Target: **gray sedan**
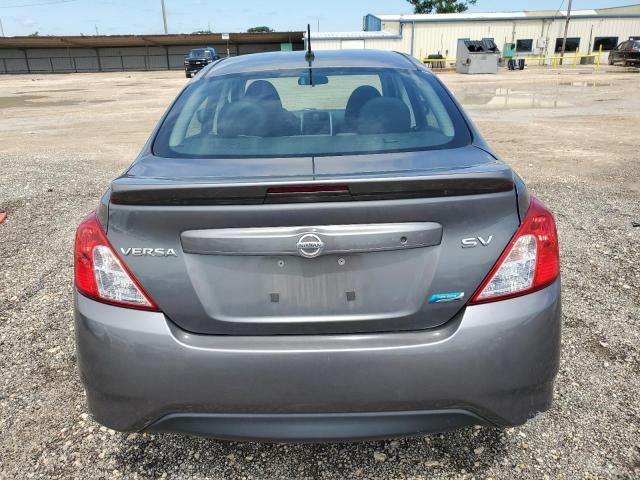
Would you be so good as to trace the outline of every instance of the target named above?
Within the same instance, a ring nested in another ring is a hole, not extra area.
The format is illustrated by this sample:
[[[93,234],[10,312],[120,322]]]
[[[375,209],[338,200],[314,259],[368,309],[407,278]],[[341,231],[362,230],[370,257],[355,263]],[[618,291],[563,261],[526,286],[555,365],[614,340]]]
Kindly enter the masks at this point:
[[[559,360],[561,312],[558,241],[553,214],[527,190],[519,176],[496,155],[440,80],[412,57],[390,52],[346,51],[271,53],[228,58],[210,65],[185,87],[167,111],[133,165],[113,181],[97,207],[78,227],[75,248],[75,311],[78,359],[90,410],[96,421],[119,431],[168,431],[239,440],[345,440],[379,438],[443,431],[470,425],[517,426],[550,407]]]

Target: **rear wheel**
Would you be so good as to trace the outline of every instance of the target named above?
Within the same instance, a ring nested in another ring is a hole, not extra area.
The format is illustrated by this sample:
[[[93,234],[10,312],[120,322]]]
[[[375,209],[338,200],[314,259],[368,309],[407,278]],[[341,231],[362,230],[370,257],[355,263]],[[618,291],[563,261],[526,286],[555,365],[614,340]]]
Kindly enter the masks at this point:
[[[192,77],[191,73],[187,72],[185,74],[186,78],[190,78]]]
[[[610,54],[608,60],[609,65],[614,65],[614,60],[613,55]]]

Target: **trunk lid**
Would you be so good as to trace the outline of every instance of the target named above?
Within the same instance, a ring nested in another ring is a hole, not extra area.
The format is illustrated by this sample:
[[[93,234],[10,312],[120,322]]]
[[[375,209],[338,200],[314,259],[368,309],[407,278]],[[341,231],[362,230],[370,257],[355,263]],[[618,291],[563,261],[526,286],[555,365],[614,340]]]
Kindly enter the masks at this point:
[[[427,152],[311,158],[243,160],[172,160],[150,157],[137,161],[127,175],[113,181],[109,209],[108,237],[126,264],[165,314],[181,328],[195,333],[244,335],[342,333],[413,330],[439,326],[453,317],[474,293],[520,224],[512,170],[475,146],[459,149]],[[462,248],[464,238],[473,240],[476,248]],[[333,187],[314,191],[318,184]]]

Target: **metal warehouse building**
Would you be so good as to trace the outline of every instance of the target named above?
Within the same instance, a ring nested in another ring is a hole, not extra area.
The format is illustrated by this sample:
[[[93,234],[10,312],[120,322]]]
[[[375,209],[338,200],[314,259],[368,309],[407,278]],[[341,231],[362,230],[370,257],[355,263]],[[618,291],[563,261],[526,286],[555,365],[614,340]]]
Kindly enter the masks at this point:
[[[363,32],[325,32],[311,33],[314,50],[350,48],[370,48],[401,51],[423,59],[430,55],[440,54],[447,58],[455,58],[458,38],[474,39],[493,38],[501,50],[505,43],[516,43],[518,57],[529,56],[544,57],[554,55],[560,51],[566,18],[566,11],[524,11],[517,12],[387,15],[368,15],[364,17]],[[598,51],[601,45],[604,53],[613,48],[621,42],[633,37],[640,39],[640,4],[627,6],[590,10],[571,11],[566,50],[569,55],[577,50],[583,55]],[[606,53],[601,60],[606,61]]]
[[[220,34],[121,35],[109,36],[52,36],[0,37],[0,73],[51,73],[146,70],[182,69],[185,55],[193,48],[212,46],[224,57],[228,49],[231,56],[270,51],[303,49],[302,32],[270,32],[268,33],[232,33],[227,36]]]

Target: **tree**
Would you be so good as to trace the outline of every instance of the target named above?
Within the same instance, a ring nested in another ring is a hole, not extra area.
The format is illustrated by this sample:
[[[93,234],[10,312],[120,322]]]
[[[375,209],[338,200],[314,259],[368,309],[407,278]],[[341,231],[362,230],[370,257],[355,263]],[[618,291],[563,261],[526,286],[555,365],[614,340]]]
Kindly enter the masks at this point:
[[[258,26],[250,28],[246,31],[249,33],[265,33],[274,32],[274,30],[267,26]]]
[[[414,13],[418,14],[439,13],[459,13],[468,10],[469,6],[476,4],[477,0],[408,0],[414,7]]]

